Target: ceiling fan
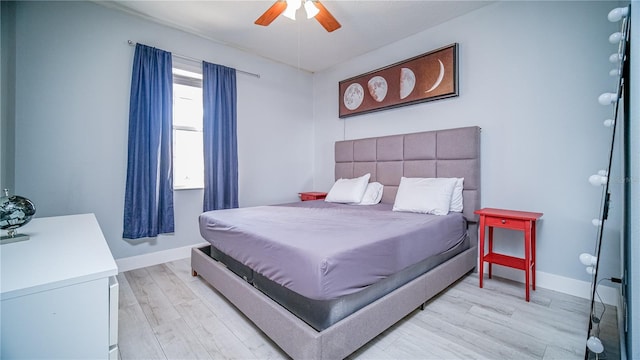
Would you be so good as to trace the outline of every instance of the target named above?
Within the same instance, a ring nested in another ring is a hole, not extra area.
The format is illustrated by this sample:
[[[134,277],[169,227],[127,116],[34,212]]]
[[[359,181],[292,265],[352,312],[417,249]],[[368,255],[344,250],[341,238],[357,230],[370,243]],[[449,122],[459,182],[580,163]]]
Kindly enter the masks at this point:
[[[267,26],[277,18],[281,14],[293,20],[295,20],[296,11],[301,7],[304,1],[304,7],[308,18],[315,17],[318,22],[329,32],[339,29],[341,25],[325,7],[317,0],[278,0],[255,21],[255,24],[263,26]]]

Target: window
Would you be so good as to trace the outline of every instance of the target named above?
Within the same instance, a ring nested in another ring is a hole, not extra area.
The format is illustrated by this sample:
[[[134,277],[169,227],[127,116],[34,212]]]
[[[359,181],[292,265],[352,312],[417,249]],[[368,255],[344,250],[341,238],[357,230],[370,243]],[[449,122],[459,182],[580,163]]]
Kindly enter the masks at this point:
[[[174,68],[173,73],[173,159],[174,189],[195,189],[204,187],[203,133],[202,75],[192,72]]]

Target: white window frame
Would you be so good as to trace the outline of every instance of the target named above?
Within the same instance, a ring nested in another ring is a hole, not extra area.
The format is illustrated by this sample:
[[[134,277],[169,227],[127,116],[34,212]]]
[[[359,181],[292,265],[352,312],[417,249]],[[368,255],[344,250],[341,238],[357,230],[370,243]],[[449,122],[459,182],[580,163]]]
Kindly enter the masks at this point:
[[[204,161],[203,159],[199,169],[190,169],[187,174],[195,175],[202,174],[202,178],[190,183],[181,179],[177,179],[179,175],[175,168],[185,164],[175,155],[180,151],[175,151],[179,148],[176,141],[178,132],[184,133],[189,132],[199,133],[202,139],[202,118],[199,126],[191,126],[176,124],[175,111],[176,97],[176,88],[174,85],[174,111],[172,124],[173,140],[173,190],[182,190],[203,189],[204,185]],[[202,75],[193,71],[192,69],[186,70],[175,66],[175,63],[173,69],[173,84],[188,86],[199,88],[202,92]],[[203,149],[201,146],[199,156],[203,156]],[[197,166],[197,161],[190,166]]]

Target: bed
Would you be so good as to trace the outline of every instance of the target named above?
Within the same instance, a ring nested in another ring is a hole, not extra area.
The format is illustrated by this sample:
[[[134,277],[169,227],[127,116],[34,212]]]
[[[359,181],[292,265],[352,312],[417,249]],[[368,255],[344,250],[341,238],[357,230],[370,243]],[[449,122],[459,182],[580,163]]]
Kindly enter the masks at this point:
[[[194,275],[199,275],[226,297],[288,354],[294,358],[333,359],[346,357],[476,267],[477,259],[477,225],[474,213],[480,206],[480,129],[476,127],[461,128],[335,142],[335,178],[356,178],[365,174],[385,186],[381,203],[373,206],[345,205],[316,201],[210,212],[200,215],[201,233],[212,245],[192,250],[192,267]],[[462,212],[439,216],[390,211],[402,178],[464,178]],[[410,239],[432,239],[442,235],[444,240],[428,246]],[[387,233],[393,227],[403,230],[401,234]],[[388,222],[392,222],[403,226],[390,226]]]

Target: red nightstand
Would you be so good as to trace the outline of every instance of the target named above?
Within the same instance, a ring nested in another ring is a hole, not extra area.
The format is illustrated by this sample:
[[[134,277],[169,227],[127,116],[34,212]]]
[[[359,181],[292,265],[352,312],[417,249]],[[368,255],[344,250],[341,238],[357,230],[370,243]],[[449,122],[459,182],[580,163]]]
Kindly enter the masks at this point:
[[[525,295],[527,303],[530,298],[530,278],[533,291],[535,290],[536,222],[539,218],[543,216],[543,213],[518,211],[510,210],[487,208],[483,208],[474,212],[480,216],[480,239],[479,247],[480,251],[479,270],[479,287],[483,288],[483,272],[484,262],[488,262],[488,269],[489,279],[492,275],[492,263],[526,271],[525,272]],[[516,257],[495,253],[493,251],[493,228],[495,227],[523,231],[525,243],[524,250],[524,259]],[[488,246],[488,251],[485,255],[485,227],[489,227]]]
[[[328,193],[324,192],[301,192],[299,194],[301,201],[316,200],[325,199]]]

